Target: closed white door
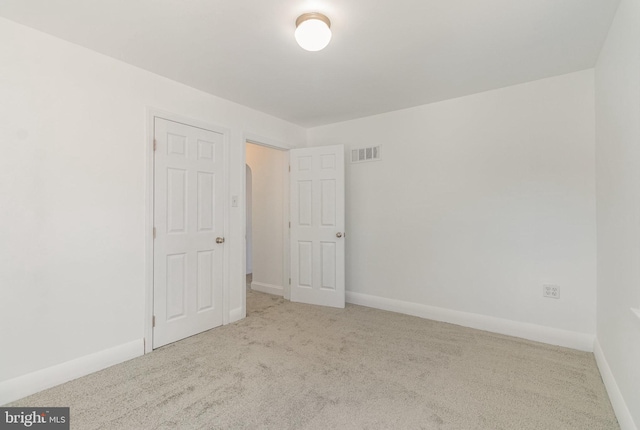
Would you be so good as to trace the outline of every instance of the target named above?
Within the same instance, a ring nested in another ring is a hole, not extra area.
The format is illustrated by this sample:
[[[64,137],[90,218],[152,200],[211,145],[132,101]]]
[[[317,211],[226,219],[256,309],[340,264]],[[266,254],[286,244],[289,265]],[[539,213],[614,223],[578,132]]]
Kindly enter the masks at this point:
[[[153,347],[156,348],[218,326],[223,323],[223,273],[224,205],[223,134],[155,117],[154,125],[155,139],[154,164],[154,314]]]
[[[315,148],[295,149],[290,151],[290,160],[291,174],[290,178],[291,222],[291,301],[343,308],[345,304],[345,236],[344,149],[342,145]]]

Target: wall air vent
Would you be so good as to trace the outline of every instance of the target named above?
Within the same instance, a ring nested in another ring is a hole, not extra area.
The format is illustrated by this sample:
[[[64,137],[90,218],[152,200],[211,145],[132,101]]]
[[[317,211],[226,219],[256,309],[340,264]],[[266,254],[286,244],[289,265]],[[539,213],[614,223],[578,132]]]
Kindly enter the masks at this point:
[[[352,149],[351,152],[351,162],[356,163],[380,160],[381,156],[381,146],[379,145],[377,146],[364,148]]]

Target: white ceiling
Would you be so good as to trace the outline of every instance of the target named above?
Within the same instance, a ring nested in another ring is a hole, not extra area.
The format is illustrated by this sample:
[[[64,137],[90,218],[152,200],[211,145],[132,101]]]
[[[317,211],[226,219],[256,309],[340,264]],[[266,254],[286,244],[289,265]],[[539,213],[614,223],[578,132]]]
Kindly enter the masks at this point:
[[[0,15],[199,89],[307,127],[325,124],[405,108],[593,67],[619,0],[296,0],[0,0]],[[325,50],[313,53],[298,48],[293,36],[296,16],[309,11],[324,12],[332,21],[333,39]]]

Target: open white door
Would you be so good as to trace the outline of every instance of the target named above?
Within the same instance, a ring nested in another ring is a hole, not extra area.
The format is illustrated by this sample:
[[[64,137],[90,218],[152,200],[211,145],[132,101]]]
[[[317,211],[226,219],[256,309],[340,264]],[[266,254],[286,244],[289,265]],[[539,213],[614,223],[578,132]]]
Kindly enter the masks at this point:
[[[224,190],[223,146],[224,134],[155,117],[154,129],[155,137],[154,170],[154,311],[153,349],[220,325],[223,321],[223,304]]]
[[[291,251],[291,301],[343,308],[345,304],[345,234],[344,149],[343,145],[290,150],[291,175],[290,179],[291,223],[290,243]]]

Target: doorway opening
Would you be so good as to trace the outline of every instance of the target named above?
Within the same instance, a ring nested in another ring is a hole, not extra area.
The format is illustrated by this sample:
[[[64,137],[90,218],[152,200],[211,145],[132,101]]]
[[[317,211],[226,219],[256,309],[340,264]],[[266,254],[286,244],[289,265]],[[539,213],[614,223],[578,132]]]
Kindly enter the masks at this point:
[[[245,164],[246,203],[245,207],[246,209],[246,233],[245,237],[246,243],[246,285],[247,289],[250,289],[253,275],[252,262],[252,241],[253,243],[252,234],[252,190],[253,186],[252,181],[252,172],[251,167],[247,164]]]
[[[246,142],[246,149],[246,256],[247,289],[272,294],[289,298],[289,180],[288,176],[289,154],[287,150]]]
[[[345,202],[344,145],[334,145],[312,148],[289,148],[285,146],[259,143],[254,140],[247,140],[245,146],[245,178],[251,178],[246,182],[245,196],[251,195],[251,202],[243,202],[245,209],[250,207],[250,219],[246,224],[245,260],[242,266],[242,277],[250,275],[250,290],[282,296],[287,300],[310,304],[343,308],[345,304]],[[242,288],[243,316],[247,315],[247,288]]]

